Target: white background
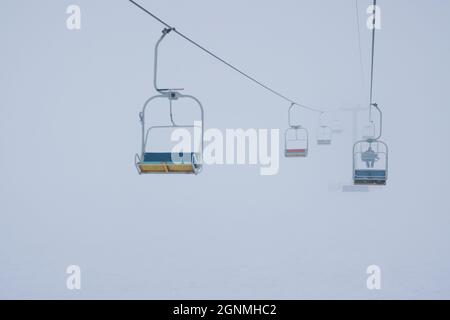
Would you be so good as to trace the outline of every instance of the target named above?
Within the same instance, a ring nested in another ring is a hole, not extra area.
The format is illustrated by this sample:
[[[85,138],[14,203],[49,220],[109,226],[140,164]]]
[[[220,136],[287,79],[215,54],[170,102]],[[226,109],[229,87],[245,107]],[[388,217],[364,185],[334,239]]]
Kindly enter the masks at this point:
[[[450,2],[443,0],[424,1],[412,0],[378,1],[382,11],[382,29],[377,35],[375,98],[385,113],[384,139],[391,149],[388,186],[366,193],[343,193],[335,186],[351,182],[352,136],[350,114],[341,114],[345,132],[335,138],[331,147],[312,146],[309,159],[281,159],[280,173],[273,177],[261,177],[257,166],[207,166],[200,176],[138,176],[132,159],[141,146],[138,114],[144,101],[152,95],[153,47],[163,27],[124,0],[23,1],[1,0],[0,11],[0,298],[183,298],[187,299],[242,298],[294,299],[303,298],[450,298],[449,169],[449,110]],[[365,26],[367,1],[360,1],[361,33],[366,85],[362,91],[354,0],[211,1],[141,0],[142,4],[197,41],[268,84],[299,101],[324,108],[356,106],[367,102],[370,32]],[[287,103],[251,83],[172,33],[161,47],[161,86],[181,86],[204,102],[206,128],[287,128]],[[69,32],[66,27],[66,7],[77,3],[82,9],[82,30]],[[82,291],[66,290],[66,268],[73,263],[82,268]],[[382,269],[382,291],[369,291],[366,287],[366,268],[374,263]],[[317,115],[305,112],[300,115],[314,138]]]

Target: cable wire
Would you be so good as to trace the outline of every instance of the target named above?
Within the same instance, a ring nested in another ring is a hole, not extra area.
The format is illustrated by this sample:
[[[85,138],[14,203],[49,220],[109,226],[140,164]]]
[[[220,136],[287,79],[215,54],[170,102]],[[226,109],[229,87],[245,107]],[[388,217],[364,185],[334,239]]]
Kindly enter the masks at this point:
[[[309,106],[299,103],[275,90],[231,64],[224,59],[215,54],[211,51],[202,46],[167,23],[145,8],[138,3],[133,0],[128,0],[137,7],[174,32],[187,41],[214,58],[240,74],[249,80],[255,83],[273,94],[286,101],[292,104],[296,105],[300,107],[314,112],[321,113],[331,112],[335,110],[323,110],[313,107]]]
[[[355,8],[356,14],[356,23],[358,39],[359,59],[360,63],[361,81],[361,90],[363,91],[365,87],[365,75],[363,59],[362,54],[361,34],[360,25],[360,18],[358,0],[355,0],[356,10]]]
[[[372,107],[374,103],[373,98],[373,94],[374,74],[374,70],[375,50],[375,45],[376,25],[377,5],[377,0],[373,0],[373,17],[372,40],[371,61],[371,67],[370,88],[370,99],[369,104],[370,102],[369,108],[370,106],[369,120],[372,121]]]

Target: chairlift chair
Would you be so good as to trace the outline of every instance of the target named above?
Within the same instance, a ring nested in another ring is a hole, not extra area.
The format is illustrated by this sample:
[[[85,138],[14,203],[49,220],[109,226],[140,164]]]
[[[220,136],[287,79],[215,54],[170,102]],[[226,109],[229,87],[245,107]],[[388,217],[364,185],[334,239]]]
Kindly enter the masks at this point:
[[[307,129],[300,126],[294,126],[287,129],[285,133],[285,157],[307,157],[308,153],[308,133]]]
[[[369,125],[365,126],[363,132],[363,140],[355,143],[353,149],[353,179],[355,185],[386,185],[388,174],[388,148],[387,144],[379,140],[381,138],[383,129],[383,114],[377,103],[374,102],[373,97],[374,62],[376,22],[373,18],[372,41],[372,55],[371,60],[372,66],[371,75],[369,115]],[[372,116],[372,109],[377,109],[379,116],[379,127],[377,132]],[[376,0],[374,0],[374,15],[376,18]]]
[[[332,127],[332,133],[337,134],[339,134],[343,132],[343,127],[341,121],[337,119],[336,118],[333,122]]]
[[[204,133],[203,120],[203,108],[201,104],[195,97],[187,95],[183,95],[177,92],[171,92],[166,95],[164,94],[152,97],[145,104],[143,110],[140,114],[140,118],[142,126],[142,147],[141,154],[136,156],[136,166],[140,174],[150,174],[154,173],[167,174],[175,174],[179,173],[192,174],[198,174],[202,168],[203,140]],[[196,102],[200,111],[201,121],[201,125],[184,125],[176,124],[173,120],[173,116],[171,111],[171,124],[146,127],[145,118],[146,112],[150,103],[156,99],[167,99],[168,95],[171,105],[173,99],[190,99]],[[151,140],[151,135],[155,130],[176,129],[178,128],[199,128],[201,132],[200,150],[193,152],[159,152],[151,151],[149,144]]]
[[[356,185],[386,185],[388,174],[388,147],[384,142],[376,140],[364,140],[356,143],[353,150],[353,170],[354,174],[353,178]]]
[[[164,29],[163,34],[155,46],[154,71],[154,87],[160,94],[149,98],[145,103],[142,111],[139,115],[142,128],[142,139],[141,152],[135,156],[135,164],[139,174],[198,174],[202,169],[202,161],[204,137],[204,111],[201,102],[193,96],[179,93],[182,89],[160,89],[157,85],[157,74],[158,52],[159,46],[165,36],[174,29]],[[154,152],[149,145],[151,138],[151,134],[157,130],[177,129],[178,128],[197,128],[201,130],[201,140],[198,149],[200,149],[193,152],[187,151],[180,151]],[[193,125],[179,124],[175,123],[173,115],[173,102],[180,99],[191,100],[195,102],[199,109],[200,115],[200,125]],[[166,125],[150,126],[146,127],[146,114],[152,102],[159,99],[167,99],[169,103],[171,124]]]
[[[333,132],[331,128],[327,125],[324,124],[323,119],[324,113],[323,111],[320,115],[319,120],[319,126],[317,132],[317,144],[320,145],[331,145]]]
[[[374,128],[372,137],[356,142],[353,148],[353,179],[355,185],[386,185],[388,176],[388,148],[387,144],[379,140],[381,138],[382,130],[382,113],[377,104],[372,104],[378,111],[380,115],[380,123],[379,134],[376,136]]]
[[[323,125],[318,128],[317,137],[317,144],[320,145],[331,145],[332,141],[332,130],[330,127]]]
[[[298,124],[292,124],[291,117],[291,112],[295,105],[293,103],[289,109],[289,128],[285,132],[285,157],[307,157],[308,155],[309,144],[308,133],[307,129]]]

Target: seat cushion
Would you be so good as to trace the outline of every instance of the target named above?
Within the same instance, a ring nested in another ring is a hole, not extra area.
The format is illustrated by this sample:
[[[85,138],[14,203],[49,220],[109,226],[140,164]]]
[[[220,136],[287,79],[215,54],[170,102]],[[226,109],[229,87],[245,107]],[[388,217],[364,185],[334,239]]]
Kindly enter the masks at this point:
[[[145,153],[143,161],[137,164],[141,173],[192,173],[197,174],[201,169],[201,164],[197,162],[198,154],[194,153],[170,153],[152,152],[150,153]]]
[[[385,179],[386,177],[386,170],[355,170],[355,178],[358,179]]]
[[[288,157],[305,157],[307,154],[307,150],[305,149],[286,149],[285,152],[285,156]]]
[[[141,173],[195,173],[196,171],[194,167],[190,164],[167,164],[163,163],[159,164],[151,163],[141,163],[138,165]]]
[[[146,163],[168,163],[166,164],[175,163],[188,163],[188,164],[192,163],[195,158],[193,153],[155,153],[151,152],[153,153],[145,153],[143,162]]]

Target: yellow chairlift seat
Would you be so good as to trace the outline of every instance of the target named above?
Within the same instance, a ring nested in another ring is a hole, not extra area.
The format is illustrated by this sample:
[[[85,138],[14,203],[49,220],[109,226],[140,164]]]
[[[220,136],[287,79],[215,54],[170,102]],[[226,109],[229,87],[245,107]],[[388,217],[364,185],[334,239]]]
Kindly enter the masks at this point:
[[[143,161],[139,161],[137,164],[140,173],[145,174],[159,173],[160,174],[172,174],[176,173],[193,174],[197,174],[201,170],[201,166],[198,161],[198,154],[194,153],[158,153],[152,152],[150,153],[145,153]]]

